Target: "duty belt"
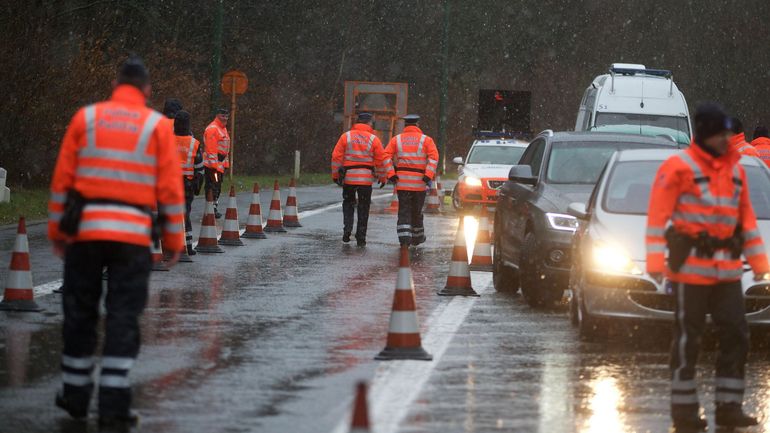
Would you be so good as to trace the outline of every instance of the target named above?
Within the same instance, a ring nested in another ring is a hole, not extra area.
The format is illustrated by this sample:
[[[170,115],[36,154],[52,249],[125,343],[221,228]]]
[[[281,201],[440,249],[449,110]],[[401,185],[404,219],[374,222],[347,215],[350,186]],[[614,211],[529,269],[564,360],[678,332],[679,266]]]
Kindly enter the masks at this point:
[[[744,236],[742,231],[742,227],[738,224],[732,236],[727,238],[719,238],[708,235],[705,231],[700,232],[696,238],[689,235],[676,231],[672,225],[666,230],[665,235],[669,251],[669,266],[673,272],[678,272],[690,254],[690,252],[694,247],[696,256],[702,258],[713,258],[718,249],[726,249],[730,251],[731,257],[735,260],[739,259],[742,252],[744,241]]]

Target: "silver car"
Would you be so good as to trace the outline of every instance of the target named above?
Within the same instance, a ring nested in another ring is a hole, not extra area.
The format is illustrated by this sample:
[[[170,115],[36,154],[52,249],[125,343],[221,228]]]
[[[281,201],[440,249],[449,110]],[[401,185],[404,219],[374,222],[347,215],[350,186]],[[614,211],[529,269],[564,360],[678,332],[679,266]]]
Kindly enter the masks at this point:
[[[648,206],[652,183],[658,168],[662,162],[678,151],[658,149],[618,151],[609,161],[592,194],[588,203],[571,203],[568,211],[579,219],[579,227],[574,240],[574,258],[569,287],[571,320],[579,329],[582,338],[590,340],[603,338],[615,321],[625,320],[672,321],[674,306],[671,282],[656,283],[646,272],[645,232]],[[743,157],[741,163],[746,169],[752,202],[766,247],[770,247],[770,170],[757,158]],[[770,325],[770,288],[766,282],[754,282],[751,269],[744,260],[743,286],[747,316],[750,325]]]

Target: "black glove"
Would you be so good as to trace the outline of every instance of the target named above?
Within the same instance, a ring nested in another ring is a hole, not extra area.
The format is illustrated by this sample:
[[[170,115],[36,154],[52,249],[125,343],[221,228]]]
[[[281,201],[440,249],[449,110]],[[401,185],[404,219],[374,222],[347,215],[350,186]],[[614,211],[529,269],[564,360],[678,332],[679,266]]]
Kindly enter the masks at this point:
[[[426,175],[425,174],[422,178],[423,182],[429,185],[431,181],[431,179]]]
[[[343,186],[343,180],[339,178],[336,178],[332,181],[335,181],[333,182],[339,186]]]
[[[222,162],[226,159],[227,155],[225,154],[218,154],[218,161],[220,162]]]
[[[387,182],[381,181],[379,181],[379,188],[381,189],[385,187],[383,186],[385,186]]]
[[[387,180],[391,183],[395,185],[398,181],[399,179],[397,175],[393,175],[395,176],[392,176]]]

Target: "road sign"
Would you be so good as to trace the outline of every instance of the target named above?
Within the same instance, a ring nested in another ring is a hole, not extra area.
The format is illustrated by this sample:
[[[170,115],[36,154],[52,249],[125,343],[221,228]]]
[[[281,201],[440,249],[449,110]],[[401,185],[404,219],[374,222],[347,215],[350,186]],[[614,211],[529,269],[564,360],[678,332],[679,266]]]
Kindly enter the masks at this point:
[[[231,95],[234,93],[237,95],[241,95],[245,93],[248,87],[248,79],[245,73],[235,70],[231,70],[223,75],[221,83],[221,89],[224,94]]]

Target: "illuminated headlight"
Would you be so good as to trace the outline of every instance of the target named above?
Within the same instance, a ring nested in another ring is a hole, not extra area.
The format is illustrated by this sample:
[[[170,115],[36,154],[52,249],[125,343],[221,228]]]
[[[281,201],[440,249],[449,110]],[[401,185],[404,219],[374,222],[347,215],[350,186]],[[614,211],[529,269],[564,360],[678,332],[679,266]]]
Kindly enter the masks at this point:
[[[642,275],[641,271],[633,262],[627,253],[622,249],[618,247],[600,242],[596,242],[593,246],[592,258],[595,269],[600,271],[616,273],[626,273],[634,275]]]
[[[482,186],[482,183],[480,179],[475,177],[467,176],[464,180],[465,184],[468,186],[474,187],[478,187]]]
[[[564,214],[552,213],[546,213],[546,216],[551,227],[552,228],[558,230],[575,232],[578,227],[578,220],[573,216]]]

